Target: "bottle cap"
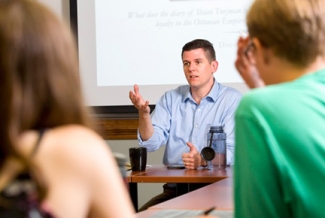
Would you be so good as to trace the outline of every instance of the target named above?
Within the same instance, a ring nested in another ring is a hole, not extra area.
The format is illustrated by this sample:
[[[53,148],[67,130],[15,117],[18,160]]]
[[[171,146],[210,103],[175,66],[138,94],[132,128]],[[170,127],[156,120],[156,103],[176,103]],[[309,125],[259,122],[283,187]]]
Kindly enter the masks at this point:
[[[223,128],[220,124],[219,126],[211,126],[210,128],[210,132],[218,132],[216,133],[220,132],[223,132]]]

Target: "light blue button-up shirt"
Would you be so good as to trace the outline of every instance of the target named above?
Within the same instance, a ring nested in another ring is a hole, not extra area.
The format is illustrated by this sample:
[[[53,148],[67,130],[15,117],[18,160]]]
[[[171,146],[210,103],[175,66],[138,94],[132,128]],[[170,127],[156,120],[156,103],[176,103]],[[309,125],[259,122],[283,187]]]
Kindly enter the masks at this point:
[[[168,91],[160,98],[155,107],[155,109],[151,114],[151,118],[154,129],[154,133],[151,138],[146,141],[142,141],[138,132],[139,145],[147,148],[148,152],[158,150],[161,146],[166,145],[163,161],[164,164],[183,164],[182,158],[182,154],[189,152],[189,148],[185,142],[193,142],[199,153],[207,144],[207,134],[211,125],[216,125],[220,124],[224,126],[224,130],[227,135],[227,164],[233,164],[234,140],[234,114],[237,107],[242,96],[240,92],[230,87],[226,87],[215,81],[211,90],[207,96],[201,100],[199,105],[192,98],[189,85],[179,86],[178,88]]]

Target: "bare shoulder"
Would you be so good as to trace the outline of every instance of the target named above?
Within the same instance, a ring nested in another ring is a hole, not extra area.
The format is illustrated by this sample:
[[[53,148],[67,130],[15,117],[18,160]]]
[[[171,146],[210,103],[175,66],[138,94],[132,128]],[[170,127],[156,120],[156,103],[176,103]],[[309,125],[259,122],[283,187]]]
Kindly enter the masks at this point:
[[[71,151],[75,154],[79,152],[86,151],[88,154],[103,149],[107,150],[108,147],[104,140],[97,133],[90,129],[86,127],[79,125],[68,125],[49,130],[46,134],[44,140],[47,145],[48,142],[48,147],[57,150],[65,152],[69,152]]]
[[[57,166],[66,164],[72,167],[75,166],[80,170],[82,170],[82,166],[88,165],[90,160],[94,164],[112,159],[112,156],[109,147],[103,139],[96,133],[92,130],[83,126],[77,125],[69,125],[47,130],[44,135],[41,141],[37,152],[35,156],[35,159],[40,161],[44,164],[54,164]]]
[[[110,179],[112,175],[116,175],[116,179],[119,172],[116,163],[107,143],[96,133],[92,130],[83,126],[75,125],[67,125],[47,130],[44,135],[40,143],[38,150],[32,159],[39,170],[34,172],[47,184],[49,191],[46,201],[50,207],[57,209],[56,213],[58,217],[64,217],[69,212],[73,211],[74,215],[69,217],[84,217],[91,210],[97,211],[97,207],[96,196],[100,196],[97,191],[97,187],[104,189],[108,187],[109,190],[114,190],[114,186],[110,181],[113,180],[115,185],[118,181]],[[103,198],[109,198],[109,194],[105,194]],[[74,213],[83,214],[77,216]]]
[[[76,142],[76,138],[78,142],[79,142],[83,140],[101,140],[102,142],[102,138],[96,133],[92,130],[84,126],[78,125],[67,125],[63,126],[52,129],[49,130],[48,133],[55,138],[65,141],[69,142],[71,141]]]
[[[75,178],[79,177],[83,175],[91,178],[96,173],[109,169],[114,169],[115,160],[109,147],[103,138],[94,131],[89,128],[79,125],[66,125],[46,130],[35,153],[32,155],[34,149],[39,138],[39,132],[35,131],[27,131],[23,133],[19,139],[18,148],[17,150],[37,166],[47,180],[53,180],[60,175],[64,176],[68,173],[70,175],[75,175]]]
[[[70,146],[86,144],[90,141],[95,142],[102,142],[103,140],[99,135],[92,130],[86,127],[79,125],[66,125],[51,129],[45,130],[43,136],[41,140],[41,144],[53,144],[51,143],[58,144],[63,144],[61,145],[69,144]],[[18,141],[18,146],[23,148],[21,149],[27,151],[32,149],[37,142],[40,133],[36,131],[26,131],[26,132],[22,133]]]

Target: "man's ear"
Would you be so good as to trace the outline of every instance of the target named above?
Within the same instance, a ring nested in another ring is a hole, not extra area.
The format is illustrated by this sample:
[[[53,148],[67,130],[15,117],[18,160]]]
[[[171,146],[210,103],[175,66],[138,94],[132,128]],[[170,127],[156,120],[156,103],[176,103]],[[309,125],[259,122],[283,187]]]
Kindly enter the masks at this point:
[[[255,55],[261,55],[263,59],[265,65],[266,63],[266,65],[270,64],[272,56],[273,55],[271,50],[262,43],[261,42],[258,38],[254,37],[252,39],[254,46],[255,51]]]
[[[215,73],[217,71],[218,67],[218,62],[215,60],[211,62],[211,65],[212,73]]]

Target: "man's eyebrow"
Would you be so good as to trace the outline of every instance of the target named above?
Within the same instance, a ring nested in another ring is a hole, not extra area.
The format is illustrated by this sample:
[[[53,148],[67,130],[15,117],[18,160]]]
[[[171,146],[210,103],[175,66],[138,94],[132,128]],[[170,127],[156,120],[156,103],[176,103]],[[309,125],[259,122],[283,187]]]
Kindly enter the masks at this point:
[[[194,61],[202,61],[204,59],[202,58],[198,58],[194,59]],[[183,62],[192,62],[188,60],[187,60],[183,60]]]

